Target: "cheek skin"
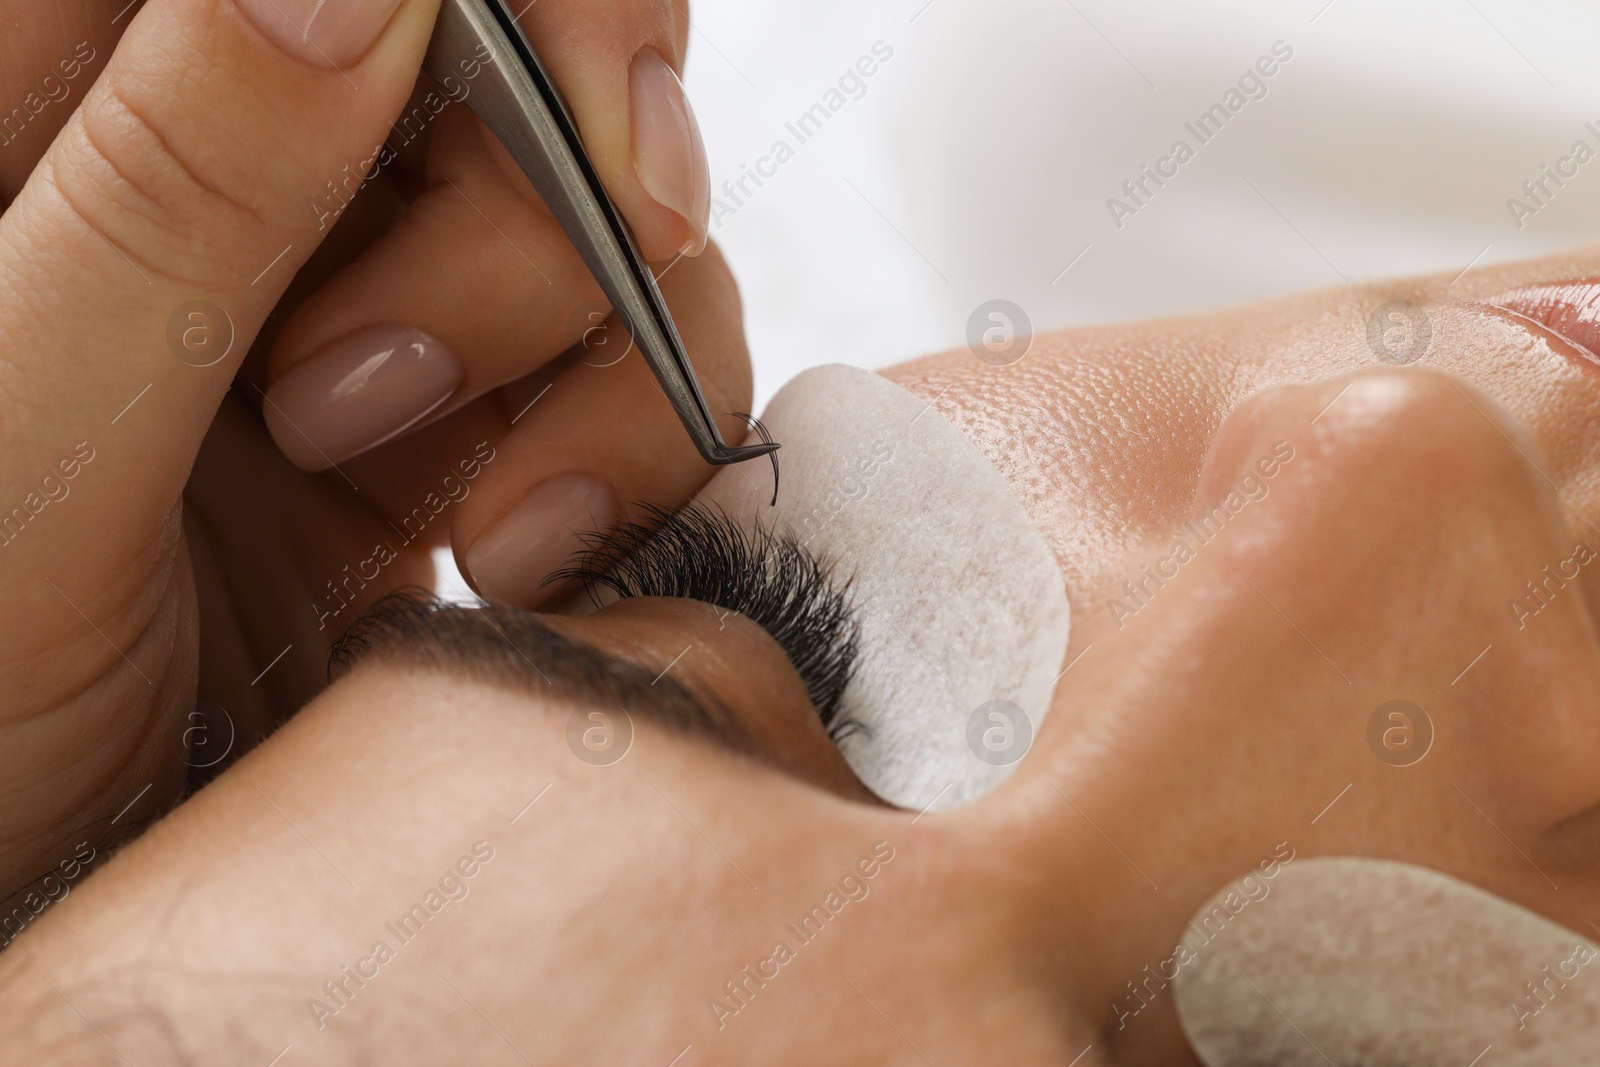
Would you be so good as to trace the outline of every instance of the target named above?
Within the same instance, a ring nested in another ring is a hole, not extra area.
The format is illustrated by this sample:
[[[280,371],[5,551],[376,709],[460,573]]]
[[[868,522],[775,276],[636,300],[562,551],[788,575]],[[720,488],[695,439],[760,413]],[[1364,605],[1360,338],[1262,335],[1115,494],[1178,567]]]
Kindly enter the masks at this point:
[[[1369,286],[1319,293],[1184,319],[1057,332],[1038,336],[1026,357],[1007,367],[989,366],[964,349],[924,358],[880,372],[928,401],[966,434],[1006,478],[1057,554],[1077,619],[1099,603],[1125,576],[1124,556],[1165,548],[1188,517],[1206,455],[1222,421],[1249,397],[1274,386],[1312,384],[1381,364],[1368,344],[1367,321],[1375,307],[1401,297],[1427,308],[1432,342],[1414,368],[1447,371],[1489,395],[1526,427],[1567,507],[1590,516],[1600,511],[1600,372],[1558,340],[1520,324],[1508,313],[1458,302],[1475,290],[1489,295],[1531,275],[1528,264],[1485,272],[1451,289],[1447,279],[1409,285]],[[1075,628],[1073,646],[1092,636]]]
[[[926,399],[965,433],[1006,478],[1057,554],[1077,618],[1123,576],[1118,562],[1124,554],[1166,546],[1171,532],[1185,523],[1204,460],[1221,421],[1244,399],[1268,385],[1323,380],[1373,362],[1365,347],[1364,298],[1340,290],[1190,318],[1063,331],[1036,336],[1026,357],[1004,368],[986,365],[964,349],[925,358],[880,372]],[[1074,630],[1073,647],[1089,634]],[[1307,337],[1306,322],[1317,323],[1313,336]]]
[[[1222,358],[1214,346],[1150,337],[1148,348],[1166,352],[1170,362],[1121,354],[1112,331],[1086,331],[1037,337],[1027,358],[1009,367],[990,367],[964,350],[926,358],[882,373],[925,399],[966,434],[1004,476],[1056,554],[1076,616],[1082,614],[1111,561],[1136,548],[1155,530],[1177,525],[1224,400]]]

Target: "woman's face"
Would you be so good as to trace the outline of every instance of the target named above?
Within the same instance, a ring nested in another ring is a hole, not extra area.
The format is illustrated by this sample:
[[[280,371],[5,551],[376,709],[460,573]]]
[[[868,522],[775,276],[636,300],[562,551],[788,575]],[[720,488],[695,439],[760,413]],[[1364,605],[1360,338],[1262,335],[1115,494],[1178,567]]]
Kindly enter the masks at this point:
[[[1327,854],[1395,858],[1450,873],[1579,930],[1600,910],[1600,651],[1594,620],[1600,560],[1600,365],[1579,345],[1600,346],[1582,310],[1524,286],[1600,273],[1600,251],[1446,278],[1342,289],[1194,318],[1040,335],[1020,362],[992,367],[963,349],[887,371],[964,431],[1002,472],[1056,552],[1073,609],[1073,636],[1050,715],[1010,782],[970,808],[927,816],[877,805],[846,771],[780,648],[749,621],[684,600],[629,600],[590,616],[545,618],[557,635],[635,665],[632,751],[615,764],[586,760],[572,740],[593,724],[592,679],[563,677],[572,650],[551,646],[483,667],[484,655],[439,655],[437,638],[374,656],[185,808],[44,926],[82,977],[114,972],[108,958],[242,961],[296,977],[242,1001],[266,1031],[306,1041],[396,1041],[430,1012],[456,1012],[487,1057],[674,1063],[1036,1063],[1191,1063],[1167,991],[1132,1000],[1128,985],[1171,956],[1189,918],[1221,885],[1270,863]],[[446,908],[455,932],[406,940],[394,964],[364,963],[370,941],[478,837],[493,849],[463,903]],[[128,912],[167,914],[175,884],[251,913],[251,920],[175,923],[157,944],[114,933]],[[203,1026],[223,984],[174,977],[165,1010]],[[321,986],[345,964],[380,974],[343,998]],[[648,694],[666,675],[713,711]],[[211,846],[223,829],[243,847],[218,871]]]
[[[1035,838],[1046,867],[1073,886],[1061,907],[1082,910],[1065,970],[1098,977],[1084,1010],[1100,1009],[1106,1045],[1136,1062],[1164,1062],[1181,1048],[1169,991],[1145,1009],[1124,984],[1167,957],[1202,898],[1290,844],[1296,854],[1394,857],[1449,873],[1585,932],[1600,906],[1600,653],[1594,622],[1600,584],[1600,361],[1593,286],[1543,284],[1595,274],[1593,254],[1396,284],[1349,287],[1196,318],[1059,333],[1038,339],[1021,363],[995,369],[958,351],[889,371],[961,427],[1003,472],[1057,552],[1073,609],[1073,640],[1050,718],[1009,789],[978,809],[1016,807],[1018,827],[1058,787],[1078,810],[1083,850],[1070,855]]]

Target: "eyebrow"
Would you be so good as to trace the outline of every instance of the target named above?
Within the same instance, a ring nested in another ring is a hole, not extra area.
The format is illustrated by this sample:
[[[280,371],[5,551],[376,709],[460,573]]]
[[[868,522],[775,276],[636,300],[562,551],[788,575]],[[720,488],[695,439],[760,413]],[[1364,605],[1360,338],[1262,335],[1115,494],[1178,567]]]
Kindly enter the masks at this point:
[[[533,614],[510,607],[450,604],[423,589],[404,589],[385,596],[355,620],[330,649],[328,673],[330,682],[364,662],[376,661],[435,670],[544,697],[555,695],[581,703],[596,703],[660,725],[684,736],[705,739],[737,754],[757,755],[755,741],[734,715],[717,700],[701,698],[671,678],[653,674],[644,667],[558,633]]]

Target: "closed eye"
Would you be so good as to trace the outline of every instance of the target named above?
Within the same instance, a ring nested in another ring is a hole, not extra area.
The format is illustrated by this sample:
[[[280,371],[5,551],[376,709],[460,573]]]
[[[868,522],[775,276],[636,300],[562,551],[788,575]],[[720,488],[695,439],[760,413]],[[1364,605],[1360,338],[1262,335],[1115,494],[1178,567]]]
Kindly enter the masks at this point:
[[[720,509],[695,503],[677,511],[643,503],[644,521],[626,523],[585,539],[586,547],[571,566],[549,576],[547,584],[579,579],[598,605],[606,598],[675,597],[703,601],[742,614],[767,631],[786,654],[804,684],[824,727],[835,743],[865,727],[855,719],[837,720],[843,695],[853,675],[859,652],[859,626],[848,600],[848,582],[836,586],[829,568],[790,534],[771,531],[758,522],[749,530]]]

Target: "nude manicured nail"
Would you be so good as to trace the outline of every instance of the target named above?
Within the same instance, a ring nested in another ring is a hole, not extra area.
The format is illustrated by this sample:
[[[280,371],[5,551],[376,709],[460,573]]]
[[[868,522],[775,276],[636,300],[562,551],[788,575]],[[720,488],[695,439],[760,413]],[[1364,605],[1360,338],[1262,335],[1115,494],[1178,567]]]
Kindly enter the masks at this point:
[[[572,562],[583,546],[581,535],[607,530],[621,520],[621,509],[611,485],[588,474],[570,473],[553,476],[533,489],[523,500],[465,552],[466,568],[485,599],[531,609],[555,589],[541,584],[550,573]]]
[[[286,51],[316,65],[327,67],[341,67],[358,61],[371,47],[403,0],[236,0],[242,11],[262,33]]]
[[[279,379],[267,392],[264,414],[269,431],[285,456],[304,470],[321,470],[393,438],[427,418],[453,394],[464,378],[460,362],[449,348],[423,331],[395,325],[378,325],[362,329],[334,341]]]
[[[699,127],[682,85],[674,71],[654,49],[642,49],[634,58],[630,72],[630,87],[634,165],[643,187],[657,202],[685,218],[695,232],[689,248],[696,252],[704,247],[709,219],[710,199],[709,167]]]

